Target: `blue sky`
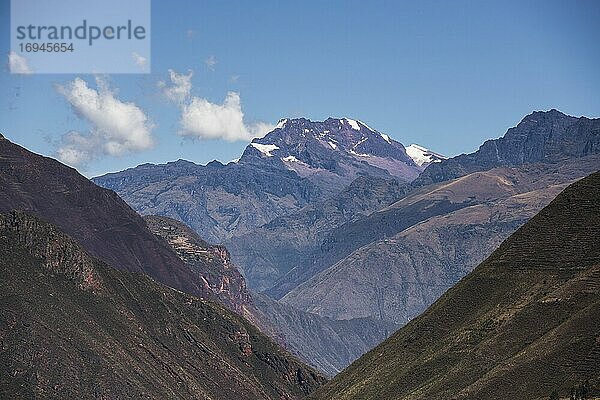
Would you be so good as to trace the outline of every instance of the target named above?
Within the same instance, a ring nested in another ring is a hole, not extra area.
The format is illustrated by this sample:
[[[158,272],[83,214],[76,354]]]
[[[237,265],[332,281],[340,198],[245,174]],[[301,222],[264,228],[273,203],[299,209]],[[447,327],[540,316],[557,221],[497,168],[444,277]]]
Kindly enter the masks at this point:
[[[259,122],[276,123],[280,118],[304,116],[317,121],[332,116],[357,118],[407,145],[415,142],[447,155],[473,151],[486,139],[500,136],[530,111],[556,108],[571,115],[600,117],[600,1],[425,1],[421,2],[341,1],[152,1],[152,74],[130,74],[102,76],[100,80],[110,87],[111,96],[124,103],[133,103],[147,118],[153,145],[125,151],[119,156],[99,153],[77,169],[90,177],[148,162],[164,162],[181,158],[204,164],[213,159],[226,161],[239,157],[248,140],[207,139],[192,133],[182,137],[182,106],[167,98],[157,82],[169,82],[169,69],[181,74],[193,71],[187,103],[197,100],[220,106],[229,92],[238,93],[247,127]],[[10,75],[7,67],[9,48],[9,1],[2,0],[0,8],[0,49],[4,58],[0,79],[0,131],[11,140],[44,155],[55,156],[65,141],[66,132],[77,131],[85,135],[94,124],[75,113],[67,94],[76,78],[81,78],[90,89],[98,90],[93,75],[46,74]]]

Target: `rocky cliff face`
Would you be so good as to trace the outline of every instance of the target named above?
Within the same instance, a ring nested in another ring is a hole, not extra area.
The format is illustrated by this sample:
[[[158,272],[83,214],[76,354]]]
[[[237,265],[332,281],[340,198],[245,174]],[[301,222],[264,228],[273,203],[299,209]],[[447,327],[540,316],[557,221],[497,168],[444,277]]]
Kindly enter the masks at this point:
[[[598,242],[600,229],[600,171],[571,185],[545,208],[508,238],[475,270],[446,293],[424,313],[353,364],[309,399],[391,399],[406,398],[449,399],[516,399],[569,398],[575,387],[586,387],[590,398],[600,395],[600,249]]]
[[[250,304],[251,298],[244,279],[238,270],[231,262],[229,253],[224,246],[209,244],[203,240],[192,230],[180,222],[166,217],[154,216],[144,216],[150,230],[155,234],[165,239],[181,259],[195,272],[200,275],[203,283],[201,297],[219,302],[238,313],[242,313],[244,308]]]
[[[223,307],[166,287],[141,274],[132,274],[114,269],[87,254],[82,247],[55,227],[23,213],[0,214],[0,289],[3,294],[0,303],[0,398],[91,398],[282,399],[302,398],[324,382],[324,378],[283,351],[246,321]]]
[[[414,183],[417,186],[453,179],[473,172],[487,170],[495,167],[506,166],[516,166],[529,163],[553,163],[572,158],[577,158],[600,153],[600,119],[578,118],[566,115],[554,109],[547,112],[534,112],[526,117],[515,127],[509,129],[502,138],[487,141],[474,153],[460,155],[428,166]]]

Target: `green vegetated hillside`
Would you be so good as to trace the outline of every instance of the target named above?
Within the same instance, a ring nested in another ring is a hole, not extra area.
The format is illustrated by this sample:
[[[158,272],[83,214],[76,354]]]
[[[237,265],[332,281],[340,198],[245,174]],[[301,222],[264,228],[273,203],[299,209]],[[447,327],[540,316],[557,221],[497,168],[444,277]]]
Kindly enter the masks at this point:
[[[145,275],[116,270],[87,254],[79,244],[55,227],[24,213],[14,212],[0,216],[0,398],[13,399],[48,398],[75,399],[97,398],[108,399],[294,399],[303,397],[326,381],[323,377],[285,352],[245,320],[222,306],[161,285]]]
[[[590,397],[597,396],[600,383],[600,171],[569,186],[538,214],[501,244],[497,250],[471,273],[446,293],[424,313],[353,364],[309,398],[319,399],[524,399],[569,398],[574,388],[584,389]]]

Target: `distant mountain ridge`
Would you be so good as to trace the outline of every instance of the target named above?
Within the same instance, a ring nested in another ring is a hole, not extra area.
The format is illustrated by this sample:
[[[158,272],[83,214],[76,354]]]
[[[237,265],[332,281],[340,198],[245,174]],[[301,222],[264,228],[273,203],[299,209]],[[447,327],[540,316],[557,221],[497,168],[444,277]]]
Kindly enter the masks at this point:
[[[428,166],[413,183],[416,187],[452,179],[474,172],[490,169],[495,167],[516,166],[528,163],[554,163],[570,158],[577,158],[600,153],[600,119],[591,119],[584,117],[573,117],[554,109],[548,111],[536,111],[524,117],[518,125],[509,129],[503,137],[485,141],[475,153],[463,154]]]
[[[397,199],[398,207],[392,206],[353,220],[349,220],[331,229],[320,238],[320,245],[303,256],[307,261],[280,278],[267,292],[275,298],[281,298],[303,282],[350,255],[361,247],[393,236],[410,227],[427,219],[451,213],[461,208],[472,206],[480,200],[466,198],[455,202],[441,197],[430,203],[421,199],[408,205],[409,199],[417,199],[420,193],[435,189],[434,185],[498,167],[516,167],[533,164],[548,165],[547,172],[551,174],[560,168],[561,163],[573,163],[576,172],[577,160],[585,160],[586,169],[580,171],[581,177],[600,168],[600,161],[594,159],[600,152],[600,120],[567,116],[555,110],[546,112],[533,112],[514,128],[510,128],[505,137],[485,142],[477,152],[429,164],[417,179],[407,185],[402,196]],[[487,186],[478,191],[477,182],[473,182],[472,196],[486,195]],[[500,149],[497,154],[489,148]],[[446,245],[453,245],[450,239]]]
[[[553,164],[532,164],[509,168],[504,167],[470,174],[466,176],[426,187],[410,194],[401,200],[353,223],[346,224],[335,231],[334,247],[321,253],[323,258],[336,260],[327,268],[313,275],[287,293],[280,301],[298,309],[337,319],[368,317],[404,324],[420,314],[441,295],[482,261],[507,237],[545,206],[567,185],[600,169],[600,154]],[[427,210],[441,207],[442,212],[436,215],[428,214]],[[411,218],[422,217],[419,223],[402,224]],[[348,241],[344,242],[343,232],[348,232]]]

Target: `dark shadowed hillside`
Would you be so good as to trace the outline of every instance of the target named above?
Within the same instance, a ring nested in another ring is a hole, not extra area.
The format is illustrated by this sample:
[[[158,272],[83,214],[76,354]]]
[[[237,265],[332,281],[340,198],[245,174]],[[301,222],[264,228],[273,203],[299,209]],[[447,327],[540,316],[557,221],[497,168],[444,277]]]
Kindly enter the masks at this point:
[[[11,142],[4,138],[0,138],[0,212],[7,212],[13,210],[21,210],[40,217],[55,225],[78,241],[92,254],[116,268],[147,274],[161,282],[187,292],[201,294],[203,283],[198,275],[193,273],[176,255],[164,241],[160,240],[150,232],[143,219],[112,191],[101,188],[82,176],[75,170],[66,166],[55,160],[35,154]]]
[[[322,377],[283,351],[244,319],[215,303],[205,301],[159,284],[144,275],[118,271],[91,257],[75,242],[55,227],[23,213],[0,214],[0,398],[141,399],[299,399],[324,382]]]
[[[508,399],[546,399],[553,393],[562,398],[568,398],[573,388],[583,385],[588,387],[588,393],[599,395],[600,384],[600,171],[571,185],[545,208],[511,236],[485,261],[444,295],[424,313],[353,364],[310,398],[319,399]]]

